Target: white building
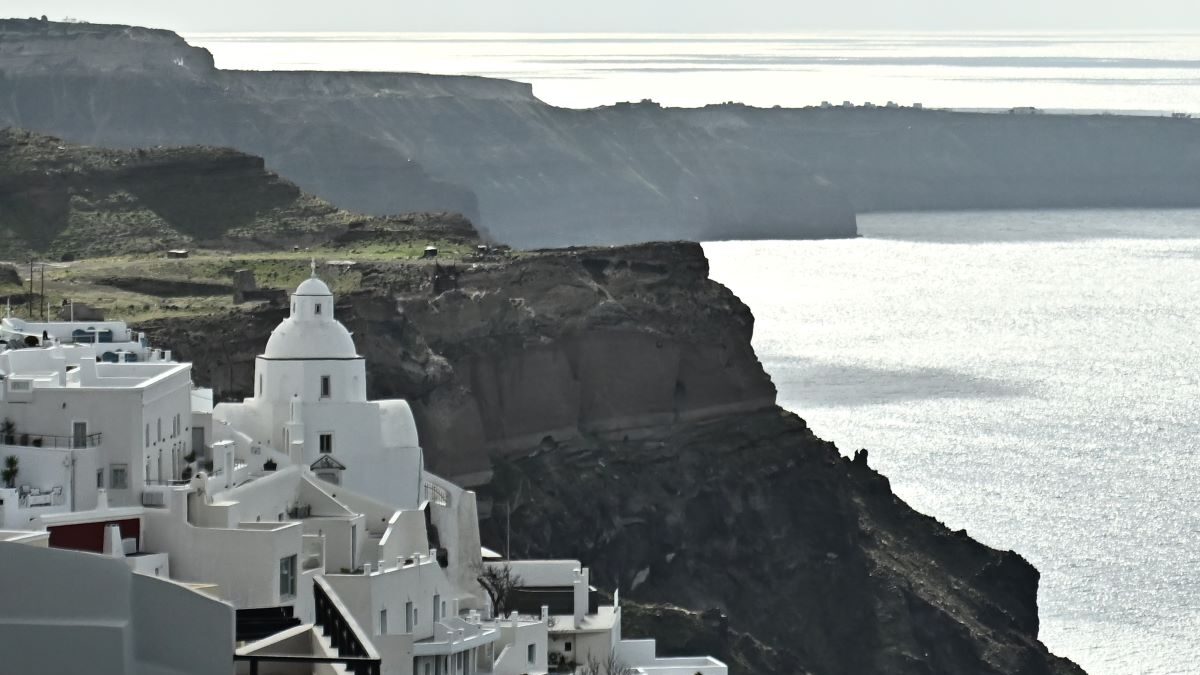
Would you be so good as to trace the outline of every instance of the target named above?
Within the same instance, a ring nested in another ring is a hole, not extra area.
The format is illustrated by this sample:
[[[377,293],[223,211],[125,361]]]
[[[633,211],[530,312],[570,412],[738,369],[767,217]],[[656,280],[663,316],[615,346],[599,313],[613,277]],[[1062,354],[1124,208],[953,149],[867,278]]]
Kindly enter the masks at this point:
[[[239,403],[217,405],[213,411],[215,431],[219,436],[221,424],[243,432],[252,439],[288,455],[295,464],[304,463],[326,479],[405,508],[416,508],[421,498],[423,460],[413,416],[407,402],[400,400],[368,401],[366,394],[366,367],[348,330],[334,318],[334,298],[328,287],[315,276],[301,283],[291,298],[291,314],[273,332],[255,367],[255,396]]]
[[[405,401],[367,401],[365,364],[347,330],[333,317],[333,295],[316,276],[303,282],[292,297],[291,315],[274,331],[256,365],[254,398],[213,407],[210,392],[192,388],[189,367],[146,347],[146,359],[98,362],[95,342],[76,344],[54,339],[0,353],[0,417],[14,422],[0,438],[0,457],[18,456],[17,486],[0,491],[0,538],[72,551],[13,552],[17,544],[0,546],[0,577],[27,578],[36,599],[69,576],[72,590],[104,585],[93,597],[65,596],[36,610],[0,602],[0,628],[26,621],[38,625],[8,641],[0,629],[0,646],[20,654],[10,663],[31,664],[49,641],[81,641],[82,650],[57,654],[63,672],[134,673],[290,673],[360,672],[393,675],[514,675],[569,671],[611,656],[644,675],[725,675],[725,665],[708,658],[658,659],[653,641],[622,640],[619,603],[601,607],[579,560],[505,562],[520,580],[508,616],[498,616],[479,580],[483,570],[475,494],[425,471],[415,425]],[[178,648],[195,621],[205,621],[200,642]],[[179,665],[179,656],[198,659],[195,671]],[[55,625],[54,616],[83,616]]]
[[[234,612],[231,606],[167,579],[137,574],[119,560],[103,555],[48,548],[46,533],[32,536],[27,532],[0,532],[0,670],[6,673],[91,673],[145,675],[227,675],[230,671],[230,645],[234,636]]]
[[[17,527],[35,515],[27,509],[79,510],[95,507],[97,488],[107,488],[112,504],[136,505],[145,486],[179,478],[191,449],[191,398],[193,389],[189,365],[169,361],[169,354],[153,351],[149,360],[114,362],[97,360],[95,344],[68,344],[53,342],[52,346],[10,350],[0,353],[0,461],[15,456],[18,470],[14,487],[0,489],[0,527]]]

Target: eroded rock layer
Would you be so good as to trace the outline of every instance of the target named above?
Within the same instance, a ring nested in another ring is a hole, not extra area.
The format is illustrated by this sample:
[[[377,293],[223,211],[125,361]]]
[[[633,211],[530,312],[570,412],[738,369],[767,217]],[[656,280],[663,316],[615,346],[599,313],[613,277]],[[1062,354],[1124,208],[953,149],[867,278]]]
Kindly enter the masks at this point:
[[[413,402],[431,468],[478,486],[486,516],[511,512],[513,555],[577,556],[592,565],[600,585],[622,589],[623,597],[710,611],[704,616],[638,605],[630,630],[667,631],[667,651],[695,652],[697,635],[746,673],[1080,673],[1075,665],[1051,655],[1037,640],[1037,571],[1016,553],[992,550],[910,509],[891,492],[887,480],[813,435],[802,420],[774,406],[774,388],[750,348],[753,316],[728,290],[708,279],[706,259],[698,245],[684,243],[511,254],[460,266],[374,263],[363,275],[364,291],[342,298],[337,308],[371,365],[371,395],[407,397]],[[248,394],[252,361],[281,310],[264,310],[257,314],[164,321],[152,326],[155,338],[198,362],[198,377],[215,385],[223,397]],[[503,548],[505,518],[484,519],[488,544]],[[239,322],[234,340],[214,345],[208,336],[229,331],[229,321]]]

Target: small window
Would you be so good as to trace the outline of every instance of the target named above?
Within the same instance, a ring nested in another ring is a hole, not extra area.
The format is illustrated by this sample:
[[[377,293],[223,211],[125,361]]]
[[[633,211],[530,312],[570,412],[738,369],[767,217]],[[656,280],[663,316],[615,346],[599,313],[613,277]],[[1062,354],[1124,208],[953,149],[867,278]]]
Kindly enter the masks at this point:
[[[150,445],[150,426],[148,422],[145,427],[145,445],[148,446]]]
[[[258,384],[258,392],[259,396],[263,396],[264,386],[264,375],[260,374]]]
[[[161,417],[157,419],[157,440],[161,442],[163,440],[162,423]]]
[[[320,398],[331,398],[331,377],[328,375],[322,375],[320,379]]]
[[[571,652],[572,650],[572,645],[571,641],[566,641],[564,644],[564,651],[567,652]]]
[[[128,468],[127,464],[113,464],[111,467],[111,472],[110,485],[113,490],[121,490],[128,489]]]
[[[319,435],[319,452],[327,454],[332,453],[332,433],[323,433]]]
[[[527,662],[531,665],[535,664],[537,659],[537,655],[536,644],[529,644],[527,647]]]
[[[322,312],[322,308],[321,303],[315,303],[314,306],[314,314],[319,316]]]
[[[411,633],[413,629],[414,617],[414,609],[412,601],[408,601],[405,605],[405,633]]]
[[[379,624],[380,626],[379,631],[381,635],[386,635],[388,631],[387,620],[387,612],[386,608],[380,610],[380,615]]]
[[[432,606],[433,610],[433,620],[435,623],[441,620],[442,616],[441,609],[441,604],[440,595],[436,594],[433,597],[433,602]]]
[[[291,555],[281,559],[280,564],[279,587],[279,591],[281,599],[294,597],[296,593],[296,571],[297,555]]]
[[[104,469],[98,469],[96,477],[96,488],[100,489],[104,488]]]

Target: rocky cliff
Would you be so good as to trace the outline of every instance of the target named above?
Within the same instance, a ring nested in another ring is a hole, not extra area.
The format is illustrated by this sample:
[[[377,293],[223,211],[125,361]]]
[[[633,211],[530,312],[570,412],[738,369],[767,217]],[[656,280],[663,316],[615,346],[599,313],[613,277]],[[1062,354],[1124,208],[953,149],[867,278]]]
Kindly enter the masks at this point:
[[[172,33],[126,27],[11,20],[0,22],[0,121],[87,143],[130,147],[160,144],[198,144],[234,147],[259,155],[306,190],[346,208],[377,214],[428,210],[464,212],[497,239],[521,247],[670,239],[784,238],[854,236],[856,212],[886,210],[1091,207],[1179,207],[1200,205],[1190,177],[1200,171],[1200,121],[1100,116],[1001,115],[906,109],[759,109],[736,105],[667,110],[652,103],[625,104],[590,110],[558,109],[536,100],[528,85],[484,78],[375,73],[221,71],[213,67],[211,56]]]
[[[1037,639],[1037,571],[1015,553],[992,550],[910,509],[864,461],[851,462],[775,403],[775,389],[752,350],[753,315],[728,289],[708,279],[708,263],[699,244],[676,243],[518,252],[479,245],[470,222],[452,215],[412,214],[384,219],[354,218],[310,251],[272,250],[262,242],[244,251],[194,249],[187,260],[133,255],[85,260],[47,270],[49,306],[61,297],[94,301],[116,317],[136,316],[155,342],[194,362],[194,377],[226,400],[251,394],[254,359],[287,309],[269,300],[236,304],[218,296],[249,271],[274,287],[290,287],[309,273],[310,257],[319,256],[320,272],[339,295],[336,310],[370,364],[369,395],[406,397],[414,406],[429,467],[477,487],[488,545],[503,548],[498,513],[511,514],[513,554],[580,557],[591,565],[601,586],[620,589],[630,615],[627,634],[656,633],[667,653],[717,652],[740,674],[1079,674],[1077,666],[1048,653]],[[45,168],[20,175],[120,177],[113,182],[69,183],[70,204],[82,200],[93,223],[125,215],[125,202],[96,197],[100,183],[134,196],[148,180],[152,204],[187,205],[176,219],[158,215],[162,229],[204,214],[203,188],[167,169],[145,177],[113,162],[139,156],[89,150],[17,133],[8,163]],[[290,194],[294,203],[309,203],[247,156],[221,150],[191,148],[148,151],[151,161],[214,167],[230,195]],[[54,228],[59,210],[27,207],[26,232]],[[279,230],[281,210],[265,210],[256,221],[266,233]],[[420,257],[429,241],[445,242],[434,259]],[[0,284],[22,294],[21,277],[10,273]]]
[[[717,651],[741,673],[1074,674],[1082,670],[1052,655],[1037,641],[1037,571],[1016,553],[992,550],[912,510],[892,493],[886,479],[812,434],[802,420],[774,405],[774,388],[749,347],[754,317],[728,290],[707,278],[707,261],[698,245],[684,243],[532,252],[434,266],[378,262],[363,271],[361,291],[342,297],[337,308],[371,365],[370,395],[407,397],[414,406],[430,467],[476,486],[482,498],[486,543],[504,548],[503,514],[510,512],[513,555],[581,557],[592,565],[598,582],[632,601],[630,631],[665,632],[667,652]],[[230,397],[250,393],[253,358],[283,312],[282,308],[152,322],[154,339],[197,361],[197,376]],[[666,603],[707,612],[702,614],[641,603]]]
[[[281,247],[327,240],[363,217],[338,210],[324,201],[302,194],[295,185],[265,170],[263,159],[230,150],[199,147],[117,151],[75,146],[54,138],[12,129],[0,129],[0,258],[23,258],[32,253],[56,259],[146,252],[199,245],[247,248]]]

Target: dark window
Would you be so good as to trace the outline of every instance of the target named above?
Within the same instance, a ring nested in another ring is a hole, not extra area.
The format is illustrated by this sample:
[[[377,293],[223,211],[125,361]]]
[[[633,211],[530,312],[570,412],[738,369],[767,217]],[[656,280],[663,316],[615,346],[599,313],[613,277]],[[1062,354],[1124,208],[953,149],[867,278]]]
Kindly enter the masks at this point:
[[[572,650],[572,644],[569,640],[564,643],[564,651],[567,652],[571,652]]]
[[[320,379],[320,398],[329,398],[331,395],[331,377],[327,375],[322,375]]]
[[[292,555],[281,559],[280,564],[279,589],[281,598],[287,598],[294,597],[296,592],[296,570],[297,556]]]
[[[321,303],[315,303],[314,308],[314,314],[319,315],[321,314]]]
[[[319,435],[319,452],[328,454],[332,452],[332,433],[324,433]]]
[[[127,464],[113,464],[111,467],[111,472],[110,487],[113,489],[128,489],[128,469]]]

